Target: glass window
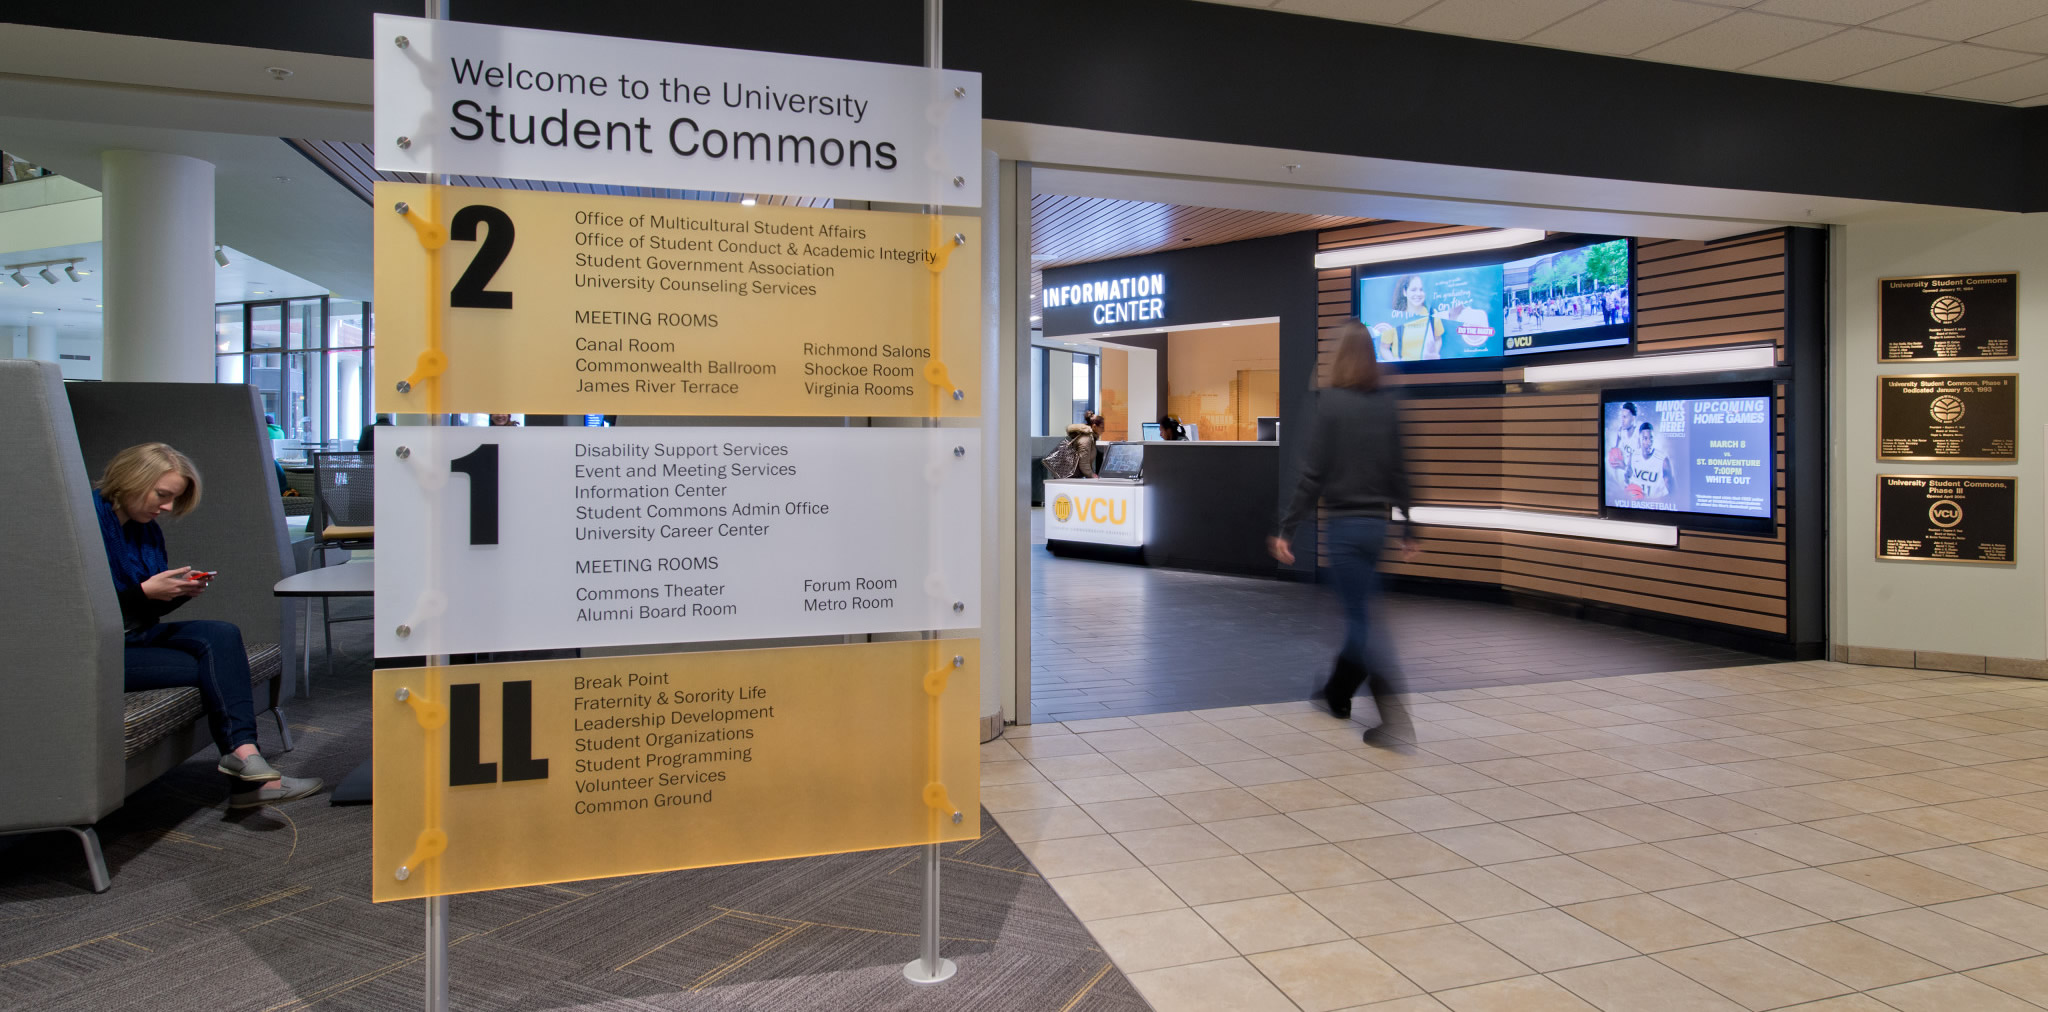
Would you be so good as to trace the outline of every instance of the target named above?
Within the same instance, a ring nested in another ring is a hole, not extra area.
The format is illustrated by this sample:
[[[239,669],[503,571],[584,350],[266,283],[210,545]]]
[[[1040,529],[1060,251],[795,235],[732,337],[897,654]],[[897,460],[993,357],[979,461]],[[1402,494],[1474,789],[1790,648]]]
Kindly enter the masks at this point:
[[[239,353],[243,351],[245,308],[240,305],[216,306],[216,346],[219,353]],[[222,382],[241,382],[238,380],[222,380]],[[240,375],[239,364],[234,373]]]
[[[362,349],[338,349],[327,352],[326,384],[326,431],[330,439],[351,440],[357,437],[366,421],[364,408],[367,398],[366,355]]]
[[[1072,409],[1070,423],[1079,423],[1084,421],[1085,415],[1093,410],[1093,377],[1095,356],[1076,354],[1073,361]]]
[[[322,339],[321,299],[292,300],[287,304],[285,326],[286,348],[297,349],[319,347]]]
[[[273,349],[283,347],[284,307],[278,303],[246,305],[250,321],[249,334],[249,347],[252,351],[258,349]]]
[[[287,365],[285,375],[287,414],[278,421],[285,428],[288,437],[310,444],[321,443],[324,438],[321,427],[326,399],[320,378],[322,362],[320,353],[294,353],[283,356]]]
[[[331,299],[328,308],[329,332],[327,344],[329,348],[365,347],[369,345],[366,322],[365,303],[353,300]]]
[[[246,356],[239,354],[217,355],[216,360],[216,382],[224,384],[241,384],[245,382],[244,371]]]
[[[1047,349],[1033,347],[1030,356],[1030,394],[1029,398],[1030,422],[1029,434],[1040,436],[1047,435],[1045,378],[1046,373]]]

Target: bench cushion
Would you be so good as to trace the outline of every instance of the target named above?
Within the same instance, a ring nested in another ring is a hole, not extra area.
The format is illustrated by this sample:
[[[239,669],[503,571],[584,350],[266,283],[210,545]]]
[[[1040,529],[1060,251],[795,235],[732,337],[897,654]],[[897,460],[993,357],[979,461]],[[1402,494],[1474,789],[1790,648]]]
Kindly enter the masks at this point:
[[[124,758],[132,758],[165,737],[182,729],[190,722],[204,717],[202,697],[197,688],[179,687],[125,693],[123,713],[124,735]],[[282,673],[282,652],[278,644],[254,644],[247,647],[252,685],[261,685]]]

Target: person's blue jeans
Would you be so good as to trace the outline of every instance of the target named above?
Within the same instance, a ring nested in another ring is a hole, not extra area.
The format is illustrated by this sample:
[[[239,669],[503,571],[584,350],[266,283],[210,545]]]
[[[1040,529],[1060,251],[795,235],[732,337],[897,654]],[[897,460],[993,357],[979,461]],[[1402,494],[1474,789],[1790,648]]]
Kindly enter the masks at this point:
[[[1391,696],[1401,690],[1395,654],[1384,635],[1375,635],[1375,620],[1380,604],[1381,579],[1377,567],[1387,539],[1388,519],[1368,516],[1340,516],[1329,519],[1325,531],[1331,569],[1345,619],[1345,638],[1339,657],[1338,675],[1333,677],[1333,688],[1342,693],[1347,686],[1338,678],[1348,669],[1356,677],[1364,677],[1380,713],[1381,724],[1391,732],[1408,726],[1390,706]],[[1350,691],[1355,692],[1358,682],[1348,680]]]
[[[160,624],[126,637],[124,689],[132,691],[191,686],[200,691],[211,737],[224,755],[257,739],[250,673],[244,641],[238,627],[228,622],[203,620]]]

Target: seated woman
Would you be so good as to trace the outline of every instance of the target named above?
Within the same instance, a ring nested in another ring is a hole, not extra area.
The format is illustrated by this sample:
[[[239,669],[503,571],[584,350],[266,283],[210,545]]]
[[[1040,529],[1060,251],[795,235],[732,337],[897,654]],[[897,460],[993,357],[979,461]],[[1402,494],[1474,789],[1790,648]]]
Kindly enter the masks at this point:
[[[195,572],[191,567],[169,568],[164,536],[155,519],[166,512],[184,516],[199,504],[201,483],[195,467],[187,457],[164,443],[145,443],[117,453],[96,485],[95,505],[123,617],[125,640],[125,687],[127,691],[194,686],[201,694],[209,729],[221,753],[216,769],[235,780],[229,807],[250,807],[304,797],[321,789],[321,779],[283,777],[259,753],[250,673],[242,634],[234,624],[218,621],[161,622],[164,616],[205,591],[213,574]]]

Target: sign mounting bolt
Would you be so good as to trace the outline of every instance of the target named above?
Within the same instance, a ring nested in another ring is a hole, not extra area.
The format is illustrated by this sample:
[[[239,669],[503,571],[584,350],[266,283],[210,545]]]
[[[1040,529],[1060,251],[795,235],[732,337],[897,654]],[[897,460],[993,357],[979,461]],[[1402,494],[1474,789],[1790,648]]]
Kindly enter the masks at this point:
[[[965,86],[957,86],[952,90],[956,98],[964,98],[966,91]]]
[[[409,867],[401,865],[395,871],[395,878],[399,881],[405,881],[409,879],[410,873]]]
[[[409,459],[411,452],[408,446],[399,446],[395,452],[397,457],[402,460]]]
[[[956,245],[964,245],[966,238],[963,233],[955,233],[954,238]]]
[[[396,390],[401,394],[409,394],[411,390],[411,384],[405,380],[399,380],[396,385]]]
[[[956,176],[953,180],[953,185],[956,187],[964,187],[965,181],[964,176]]]
[[[400,201],[395,204],[393,208],[394,212],[402,216],[409,214],[410,210],[408,202]]]
[[[955,655],[952,660],[953,667],[960,668],[964,666],[964,655]]]
[[[955,389],[952,395],[954,400],[958,401],[963,400],[965,395],[964,390],[960,389]]]
[[[963,823],[963,813],[956,811],[952,814],[952,822],[956,825]]]
[[[956,446],[953,451],[953,455],[957,458],[960,457],[964,457],[966,451],[965,451],[964,446]]]
[[[408,37],[402,35],[395,37],[394,42],[397,48],[404,49],[409,48],[409,41]]]
[[[408,149],[411,145],[411,139],[407,136],[399,136],[396,141],[397,145],[401,150]]]
[[[964,602],[955,602],[952,607],[955,613],[964,613]]]
[[[406,702],[409,698],[409,688],[401,687],[395,692],[397,702]]]
[[[395,632],[400,638],[408,637],[412,631],[409,625],[403,624],[397,626]]]

